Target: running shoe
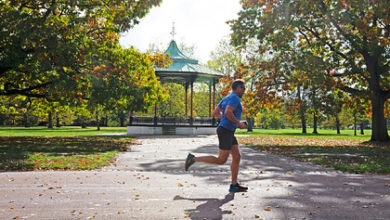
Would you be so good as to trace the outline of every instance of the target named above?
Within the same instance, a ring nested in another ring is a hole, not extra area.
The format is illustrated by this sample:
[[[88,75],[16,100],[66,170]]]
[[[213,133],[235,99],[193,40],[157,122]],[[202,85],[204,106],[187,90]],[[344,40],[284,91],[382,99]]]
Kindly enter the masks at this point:
[[[244,187],[240,185],[237,183],[235,184],[231,184],[230,187],[229,191],[232,192],[247,192],[248,188],[249,187]]]
[[[185,164],[185,171],[188,171],[189,167],[193,164],[195,163],[195,158],[194,160],[195,156],[193,154],[189,153],[186,159]]]

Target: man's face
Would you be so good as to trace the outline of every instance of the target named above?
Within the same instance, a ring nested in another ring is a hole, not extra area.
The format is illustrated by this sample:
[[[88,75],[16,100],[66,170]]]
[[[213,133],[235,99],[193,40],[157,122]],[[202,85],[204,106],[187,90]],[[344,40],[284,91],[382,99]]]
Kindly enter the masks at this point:
[[[245,86],[238,86],[236,89],[235,93],[236,93],[241,99],[243,95],[244,95],[245,91]]]

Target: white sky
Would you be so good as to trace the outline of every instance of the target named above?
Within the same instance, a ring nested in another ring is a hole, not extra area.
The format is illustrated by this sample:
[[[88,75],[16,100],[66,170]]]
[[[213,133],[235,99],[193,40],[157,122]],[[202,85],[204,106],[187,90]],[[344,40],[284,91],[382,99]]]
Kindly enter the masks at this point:
[[[146,51],[151,43],[161,44],[167,46],[171,40],[172,23],[175,22],[175,30],[176,34],[174,39],[178,44],[183,43],[188,46],[195,46],[195,51],[194,58],[198,59],[201,63],[206,63],[209,59],[210,52],[216,48],[220,40],[231,33],[230,28],[226,21],[236,18],[241,7],[238,0],[163,0],[159,7],[153,7],[145,17],[141,19],[139,24],[129,31],[122,34],[120,41],[121,45],[125,48],[133,46],[143,52]]]

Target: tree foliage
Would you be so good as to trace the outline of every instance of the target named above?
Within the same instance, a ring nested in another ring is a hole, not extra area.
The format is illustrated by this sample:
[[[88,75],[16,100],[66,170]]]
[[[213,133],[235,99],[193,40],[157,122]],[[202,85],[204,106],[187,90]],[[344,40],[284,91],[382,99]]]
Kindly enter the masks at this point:
[[[372,107],[372,125],[373,130],[371,140],[376,141],[389,141],[384,113],[384,104],[390,97],[390,48],[389,44],[390,24],[390,18],[387,14],[390,10],[390,5],[388,1],[355,1],[317,0],[313,1],[303,0],[262,0],[258,1],[250,0],[242,1],[243,8],[237,19],[231,22],[233,32],[231,41],[237,46],[244,47],[247,41],[252,38],[256,38],[266,46],[259,49],[258,54],[265,55],[271,53],[279,53],[283,54],[294,52],[289,48],[295,48],[307,59],[307,54],[319,60],[325,68],[315,74],[323,75],[323,79],[333,78],[335,82],[333,89],[342,89],[356,96],[361,97],[368,94]],[[268,72],[281,67],[278,66],[269,66]],[[278,77],[284,73],[277,73]],[[297,65],[292,61],[293,66]]]
[[[165,56],[144,54],[132,49],[123,49],[119,44],[119,34],[130,29],[148,12],[151,7],[159,4],[161,0],[131,1],[110,1],[90,0],[72,1],[68,0],[62,1],[53,0],[19,1],[6,0],[0,3],[0,14],[2,21],[0,28],[0,95],[21,95],[29,97],[45,98],[50,101],[57,101],[68,104],[77,101],[82,102],[89,99],[92,104],[102,104],[107,108],[115,107],[119,105],[135,109],[146,108],[150,102],[159,98],[159,84],[154,74],[154,61],[158,66],[167,65]]]

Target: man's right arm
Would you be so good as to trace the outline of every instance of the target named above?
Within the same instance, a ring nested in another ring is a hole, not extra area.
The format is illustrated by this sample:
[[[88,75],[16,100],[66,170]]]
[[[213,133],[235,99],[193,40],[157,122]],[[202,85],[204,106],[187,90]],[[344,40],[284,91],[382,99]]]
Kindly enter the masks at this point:
[[[222,109],[218,106],[214,109],[213,116],[214,117],[221,119],[222,119]]]

